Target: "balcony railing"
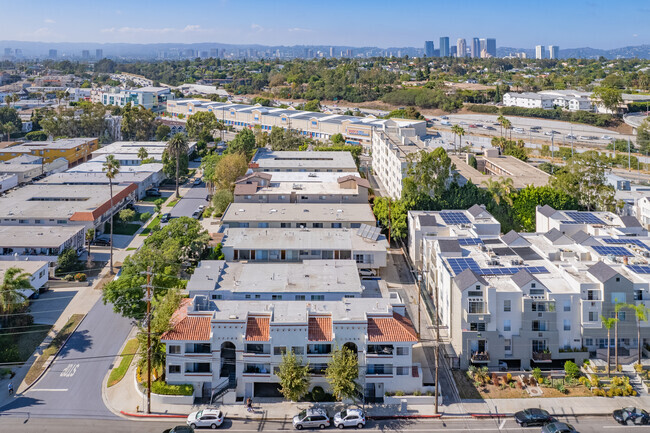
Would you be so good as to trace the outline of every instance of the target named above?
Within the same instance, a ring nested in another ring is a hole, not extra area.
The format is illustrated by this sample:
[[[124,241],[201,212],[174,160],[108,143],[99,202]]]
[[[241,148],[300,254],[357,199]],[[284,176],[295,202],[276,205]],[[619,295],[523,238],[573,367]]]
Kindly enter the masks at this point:
[[[541,362],[550,362],[552,359],[552,354],[548,352],[533,352],[533,353],[532,357],[534,361]]]
[[[472,352],[471,358],[471,362],[474,363],[478,363],[489,362],[490,359],[489,354],[486,350],[485,352]]]

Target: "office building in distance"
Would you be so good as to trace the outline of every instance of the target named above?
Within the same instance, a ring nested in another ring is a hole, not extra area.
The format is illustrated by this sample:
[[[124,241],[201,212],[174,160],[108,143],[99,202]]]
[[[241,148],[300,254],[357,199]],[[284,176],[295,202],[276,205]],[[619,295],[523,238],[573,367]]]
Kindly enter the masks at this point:
[[[429,57],[429,58],[434,56],[434,42],[432,41],[425,41],[424,52],[425,57]]]
[[[540,59],[546,59],[547,57],[545,47],[544,45],[537,45],[535,48],[535,58],[539,60]]]
[[[450,56],[450,52],[449,37],[440,37],[439,41],[440,41],[439,47],[440,51],[440,57],[448,57]]]
[[[559,46],[553,45],[549,45],[548,50],[549,55],[549,59],[558,59],[559,57]]]

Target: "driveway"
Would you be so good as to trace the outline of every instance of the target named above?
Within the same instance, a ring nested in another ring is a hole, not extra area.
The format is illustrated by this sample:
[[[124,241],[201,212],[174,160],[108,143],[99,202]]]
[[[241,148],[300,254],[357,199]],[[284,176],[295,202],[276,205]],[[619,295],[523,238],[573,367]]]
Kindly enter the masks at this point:
[[[58,287],[49,289],[47,292],[41,294],[38,299],[30,301],[29,313],[33,316],[35,324],[53,325],[59,318],[61,314],[79,291],[79,287]]]

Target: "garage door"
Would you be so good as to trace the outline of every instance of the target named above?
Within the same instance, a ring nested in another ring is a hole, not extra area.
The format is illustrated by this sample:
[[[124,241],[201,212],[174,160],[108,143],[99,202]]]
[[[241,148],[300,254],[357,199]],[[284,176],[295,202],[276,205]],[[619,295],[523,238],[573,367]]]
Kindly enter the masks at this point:
[[[254,383],[254,397],[272,397],[276,398],[278,397],[283,398],[283,395],[279,392],[280,387],[280,383],[272,383],[261,382],[257,383]]]

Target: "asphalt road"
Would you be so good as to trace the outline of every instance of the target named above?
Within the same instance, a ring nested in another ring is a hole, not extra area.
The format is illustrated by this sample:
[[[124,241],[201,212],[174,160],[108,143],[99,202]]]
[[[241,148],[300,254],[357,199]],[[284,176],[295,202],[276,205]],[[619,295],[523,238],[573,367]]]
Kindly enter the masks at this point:
[[[115,432],[128,433],[160,433],[176,425],[185,424],[183,419],[162,421],[138,420],[106,420],[68,419],[45,420],[41,419],[0,416],[0,431],[11,431],[49,433],[68,433],[72,432],[95,433]],[[370,421],[364,430],[368,431],[425,433],[430,432],[540,432],[540,427],[521,428],[511,419],[469,419],[429,420],[404,420]],[[580,433],[593,433],[606,431],[621,432],[648,431],[648,426],[630,427],[617,425],[611,418],[601,417],[592,417],[568,420]],[[256,421],[231,421],[226,418],[220,429],[235,433],[262,431],[294,431],[289,418],[286,422]]]
[[[171,212],[172,217],[177,217],[186,216],[191,217],[193,213],[200,205],[209,206],[210,203],[205,199],[208,193],[205,183],[203,182],[199,185],[193,186],[178,202],[174,207]]]
[[[29,419],[37,417],[58,418],[71,418],[118,419],[115,415],[106,408],[102,399],[102,382],[126,338],[131,328],[130,321],[114,313],[111,305],[104,305],[100,299],[91,309],[76,331],[68,341],[55,361],[37,383],[25,393],[0,409],[0,427],[7,416]],[[0,431],[11,431],[1,428]]]

